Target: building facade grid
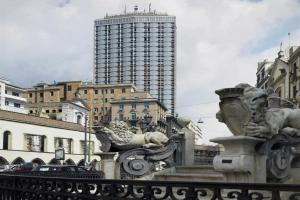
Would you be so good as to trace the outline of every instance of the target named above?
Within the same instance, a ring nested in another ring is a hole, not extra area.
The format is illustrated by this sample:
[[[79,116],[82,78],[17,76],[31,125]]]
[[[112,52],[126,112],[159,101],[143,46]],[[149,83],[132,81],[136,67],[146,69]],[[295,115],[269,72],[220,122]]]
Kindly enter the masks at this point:
[[[103,19],[97,20],[95,22],[94,76],[95,84],[102,84],[133,83],[140,90],[147,91],[165,105],[172,114],[174,114],[175,102],[175,91],[176,87],[175,83],[176,71],[176,18],[172,16],[149,13],[133,13],[126,15],[120,15],[107,17]]]

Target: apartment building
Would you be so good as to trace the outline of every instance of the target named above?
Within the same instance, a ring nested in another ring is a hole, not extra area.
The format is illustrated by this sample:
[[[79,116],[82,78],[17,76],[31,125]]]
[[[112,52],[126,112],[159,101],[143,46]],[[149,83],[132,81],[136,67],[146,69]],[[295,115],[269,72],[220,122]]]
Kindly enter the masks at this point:
[[[104,84],[133,83],[140,91],[147,91],[155,98],[165,105],[170,113],[174,116],[175,110],[176,82],[176,17],[163,13],[159,13],[150,9],[147,11],[139,11],[136,5],[133,11],[118,15],[108,15],[101,19],[95,20],[94,27],[94,79],[96,84]]]
[[[166,133],[168,126],[166,119],[166,114],[167,108],[156,99],[154,98],[136,98],[132,99],[128,99],[114,100],[111,102],[112,108],[112,120],[128,121],[131,126],[136,128],[136,133],[142,133],[146,131],[148,127],[155,124],[156,130],[161,132]]]
[[[0,110],[4,110],[21,113],[27,113],[26,108],[25,110],[26,98],[23,98],[23,94],[25,91],[24,89],[13,84],[9,81],[5,79],[1,78],[0,79]]]
[[[289,50],[289,77],[290,79],[289,88],[290,100],[291,98],[296,105],[297,103],[297,108],[299,108],[300,104],[300,92],[299,94],[300,86],[300,47],[291,47]]]
[[[51,108],[48,106],[53,105],[57,107],[57,109],[54,109],[56,113],[60,113],[63,111],[58,106],[58,102],[67,101],[71,101],[75,99],[81,99],[87,106],[90,110],[90,115],[89,117],[91,125],[104,125],[108,123],[115,118],[112,113],[112,102],[123,101],[121,100],[136,101],[139,103],[140,99],[146,100],[153,101],[153,97],[147,92],[142,91],[138,91],[136,87],[132,84],[110,84],[102,85],[89,83],[85,83],[80,81],[72,81],[68,82],[61,82],[54,84],[50,85],[44,84],[39,84],[30,89],[28,89],[26,95],[28,99],[29,104],[31,108],[35,107],[36,108],[44,105],[43,110],[51,112]],[[159,119],[153,115],[153,122],[157,124],[159,122],[155,119]],[[35,110],[31,109],[32,114],[38,112]],[[160,105],[165,108],[161,103]]]
[[[299,89],[300,91],[300,46],[291,46],[285,54],[281,49],[278,53],[278,55],[273,62],[258,63],[259,66],[257,72],[257,87],[265,89],[270,88],[274,90],[277,95],[280,106],[287,107],[295,107],[299,108],[300,96]]]

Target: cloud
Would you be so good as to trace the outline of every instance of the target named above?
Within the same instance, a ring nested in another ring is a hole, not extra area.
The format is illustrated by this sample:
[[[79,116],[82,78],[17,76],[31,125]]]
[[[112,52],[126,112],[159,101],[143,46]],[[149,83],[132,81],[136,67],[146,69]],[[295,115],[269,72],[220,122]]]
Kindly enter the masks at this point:
[[[214,117],[214,113],[218,110],[218,97],[214,94],[214,90],[226,87],[231,87],[241,82],[247,82],[254,85],[256,79],[255,74],[258,61],[276,56],[280,42],[284,42],[285,48],[288,44],[287,33],[292,31],[291,40],[292,44],[299,45],[300,31],[300,2],[295,0],[269,0],[257,1],[235,0],[212,0],[208,1],[190,0],[151,0],[152,9],[177,16],[177,97],[178,113],[182,116],[188,116],[195,120],[202,116],[205,123],[201,124],[206,138],[210,138],[229,134],[228,130],[224,125],[217,122]],[[40,81],[50,82],[64,80],[91,80],[93,71],[93,23],[95,19],[103,17],[107,14],[117,14],[123,12],[126,4],[127,11],[132,10],[135,4],[139,5],[139,10],[148,9],[149,0],[85,0],[47,0],[43,1],[35,0],[0,0],[0,74],[25,87],[29,87]]]
[[[58,7],[63,7],[71,3],[71,0],[57,0]]]

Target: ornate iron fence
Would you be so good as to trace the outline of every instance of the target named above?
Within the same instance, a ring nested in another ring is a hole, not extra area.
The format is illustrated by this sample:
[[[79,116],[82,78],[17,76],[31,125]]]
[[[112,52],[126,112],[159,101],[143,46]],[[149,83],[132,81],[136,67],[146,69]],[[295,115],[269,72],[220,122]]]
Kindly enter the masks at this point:
[[[277,200],[283,199],[294,200],[300,199],[300,185],[274,184],[256,184],[234,183],[216,183],[165,181],[147,181],[125,180],[109,180],[101,179],[79,178],[46,177],[0,174],[0,199],[5,200],[30,200],[34,199],[61,200],[87,200],[91,199],[108,200],[124,200],[128,199],[145,200],[161,200],[165,199],[186,200],[208,199],[215,200],[231,199],[246,200],[260,200],[264,199]]]

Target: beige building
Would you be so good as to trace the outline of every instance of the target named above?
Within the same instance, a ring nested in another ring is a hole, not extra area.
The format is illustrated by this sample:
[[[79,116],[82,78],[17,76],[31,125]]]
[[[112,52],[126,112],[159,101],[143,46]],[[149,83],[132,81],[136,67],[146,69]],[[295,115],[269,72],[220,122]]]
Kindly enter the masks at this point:
[[[149,103],[154,101],[152,97],[149,93],[142,91],[138,91],[134,85],[130,84],[99,85],[90,83],[86,83],[79,81],[70,81],[68,82],[58,82],[58,83],[49,85],[44,83],[39,84],[27,90],[26,97],[30,106],[33,107],[33,104],[40,104],[45,103],[45,106],[50,104],[58,106],[57,112],[61,111],[57,102],[67,101],[71,101],[75,99],[82,99],[86,103],[90,110],[91,125],[108,124],[111,120],[115,119],[115,116],[112,112],[112,102],[116,102],[124,100],[127,100],[131,102],[136,100],[138,105],[141,99],[149,99]],[[163,114],[165,119],[165,112],[160,112],[153,111],[152,116],[153,117],[152,121],[158,124],[158,121],[163,117],[157,116]],[[158,108],[150,106],[150,110]],[[42,110],[51,110],[46,107]],[[165,108],[165,107],[156,101],[156,103],[160,105]]]
[[[114,100],[111,102],[112,110],[112,120],[127,121],[132,127],[136,127],[137,133],[141,133],[146,130],[148,125],[153,125],[157,126],[157,131],[161,132],[166,133],[167,129],[166,114],[167,108],[163,105],[156,99],[152,98],[144,98],[134,97],[136,98],[128,99]]]

